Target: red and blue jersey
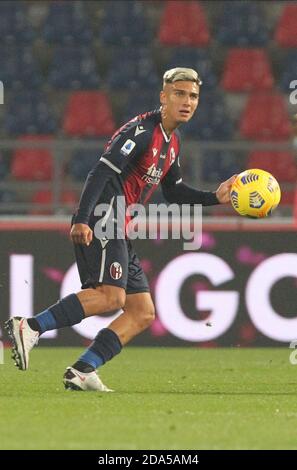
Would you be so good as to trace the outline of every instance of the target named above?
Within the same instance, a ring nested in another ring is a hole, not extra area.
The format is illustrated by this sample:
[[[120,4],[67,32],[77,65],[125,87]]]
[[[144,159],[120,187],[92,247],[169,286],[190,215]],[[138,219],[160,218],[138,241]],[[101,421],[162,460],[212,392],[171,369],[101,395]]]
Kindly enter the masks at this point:
[[[114,197],[124,195],[126,207],[136,203],[146,203],[150,198],[160,183],[166,199],[170,202],[209,205],[219,203],[214,193],[207,191],[199,191],[189,187],[182,183],[179,160],[180,156],[180,136],[177,129],[168,137],[162,125],[161,111],[159,109],[136,116],[115,132],[107,144],[97,164],[89,174],[84,187],[77,212],[74,219],[75,223],[88,223],[95,206],[100,203],[109,203]]]
[[[169,139],[162,126],[160,110],[145,113],[138,116],[131,120],[118,130],[115,133],[107,144],[104,152],[100,159],[117,173],[124,193],[127,205],[133,204],[138,202],[145,203],[149,200],[152,194],[157,188],[159,184],[166,176],[170,172],[172,183],[176,183],[181,177],[178,165],[178,160],[180,145],[180,141],[178,131],[173,132]]]

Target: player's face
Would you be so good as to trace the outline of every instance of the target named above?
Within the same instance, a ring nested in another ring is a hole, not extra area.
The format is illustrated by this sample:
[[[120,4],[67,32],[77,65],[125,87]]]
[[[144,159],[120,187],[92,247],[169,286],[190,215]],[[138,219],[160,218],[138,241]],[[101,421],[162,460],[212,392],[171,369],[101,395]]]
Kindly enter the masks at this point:
[[[161,92],[160,96],[163,112],[167,119],[171,120],[177,124],[188,122],[192,117],[198,105],[199,99],[199,86],[195,82],[187,81],[178,81],[172,84],[166,84]]]

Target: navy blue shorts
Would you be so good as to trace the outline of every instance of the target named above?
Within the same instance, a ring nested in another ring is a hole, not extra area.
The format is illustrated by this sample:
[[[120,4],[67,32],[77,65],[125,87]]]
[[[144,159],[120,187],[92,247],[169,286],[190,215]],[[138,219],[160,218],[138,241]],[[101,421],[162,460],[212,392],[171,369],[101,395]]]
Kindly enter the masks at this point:
[[[150,292],[149,284],[140,264],[140,262],[132,246],[130,240],[122,239],[98,239],[94,236],[93,240],[89,246],[74,243],[75,255],[83,290],[91,287],[95,288],[100,285],[105,284],[113,285],[125,289],[127,294]]]

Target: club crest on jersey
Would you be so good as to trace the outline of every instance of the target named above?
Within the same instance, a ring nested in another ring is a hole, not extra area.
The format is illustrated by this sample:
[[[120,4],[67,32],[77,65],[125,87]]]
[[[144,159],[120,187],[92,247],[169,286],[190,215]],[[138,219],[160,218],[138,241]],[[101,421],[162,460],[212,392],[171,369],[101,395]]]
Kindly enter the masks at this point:
[[[175,151],[173,147],[171,147],[170,152],[170,165],[172,165],[174,163],[176,155],[175,156]]]
[[[125,156],[127,156],[131,153],[134,148],[136,144],[135,142],[130,139],[128,139],[121,148],[120,151],[121,154]]]
[[[117,262],[113,262],[110,267],[110,274],[113,279],[116,280],[120,279],[122,276],[122,268],[121,264]]]

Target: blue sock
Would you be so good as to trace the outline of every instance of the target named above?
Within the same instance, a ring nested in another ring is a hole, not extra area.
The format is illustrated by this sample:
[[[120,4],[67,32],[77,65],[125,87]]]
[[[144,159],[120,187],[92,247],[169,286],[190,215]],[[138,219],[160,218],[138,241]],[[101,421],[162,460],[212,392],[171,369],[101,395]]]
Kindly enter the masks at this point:
[[[80,356],[81,357],[77,360],[83,362],[91,366],[95,369],[96,369],[104,364],[103,358],[99,355],[89,349],[88,349]]]
[[[112,359],[115,355],[119,354],[122,348],[119,338],[116,333],[111,330],[107,328],[103,328],[97,335],[95,339],[87,350],[82,354],[77,362],[72,366],[76,369],[82,372],[91,372],[90,367],[95,369],[101,366],[106,362]]]
[[[52,330],[57,328],[57,323],[55,318],[51,311],[47,308],[46,310],[40,313],[36,316],[34,318],[38,323],[40,328],[39,330],[40,334],[41,334],[49,330]]]
[[[28,320],[29,326],[34,330],[38,330],[40,334],[44,333],[46,331],[52,330],[74,325],[80,322],[85,318],[84,311],[80,302],[78,298],[75,294],[70,294],[72,295],[67,296],[34,317]]]

